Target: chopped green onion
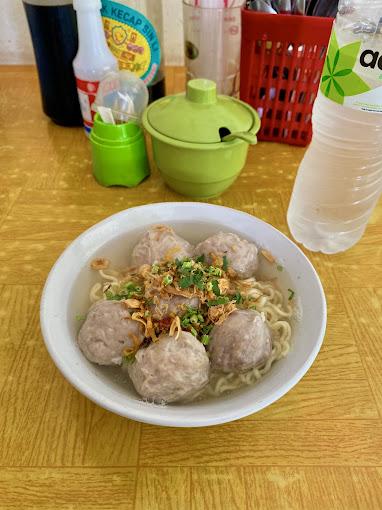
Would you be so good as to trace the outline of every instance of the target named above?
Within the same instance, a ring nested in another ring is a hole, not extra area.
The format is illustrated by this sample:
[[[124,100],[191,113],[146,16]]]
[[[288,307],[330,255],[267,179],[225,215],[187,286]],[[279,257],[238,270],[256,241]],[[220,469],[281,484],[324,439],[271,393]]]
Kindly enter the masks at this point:
[[[158,265],[154,264],[153,263],[151,270],[151,271],[153,274],[157,274],[159,271],[160,267]]]
[[[209,300],[207,304],[208,304],[209,307],[214,306],[222,305],[227,304],[230,302],[230,298],[227,296],[221,296],[214,300]]]
[[[206,290],[208,291],[212,291],[213,289],[213,287],[212,282],[208,281],[210,282],[207,282],[206,286]]]
[[[212,283],[212,289],[214,293],[216,296],[220,296],[220,290],[219,285],[217,280],[214,280],[210,283]]]
[[[220,276],[222,275],[222,271],[219,267],[211,266],[208,269],[208,273],[215,276]]]
[[[194,284],[198,289],[203,291],[205,287],[205,285],[203,281],[201,280],[195,280],[195,277],[193,278]]]
[[[288,288],[289,295],[288,299],[289,301],[292,300],[295,294],[295,292],[291,289]]]
[[[193,271],[192,278],[194,286],[201,290],[204,290],[205,286],[204,279],[204,275],[202,271],[198,270],[197,271]]]
[[[204,322],[204,318],[203,315],[199,314],[197,315],[199,323],[203,323]]]
[[[281,272],[283,271],[283,266],[281,265],[277,265],[277,270]]]
[[[195,325],[199,323],[200,317],[202,318],[202,322],[204,321],[203,317],[200,313],[199,315],[198,309],[193,308],[191,307],[187,307],[187,312],[182,316],[181,321],[181,326],[184,328],[188,328],[191,324],[195,324]]]
[[[205,261],[205,255],[203,254],[201,255],[196,258],[196,262],[199,263],[204,263]]]
[[[173,277],[170,275],[165,275],[162,281],[163,285],[166,286],[170,285],[173,281]]]
[[[210,339],[209,335],[203,335],[201,339],[201,343],[206,346],[209,344]]]
[[[127,291],[134,290],[136,286],[133,282],[126,282],[128,283],[124,283],[121,288],[122,291]]]
[[[187,260],[183,262],[181,267],[183,268],[181,269],[188,269],[192,268],[193,264],[192,261]]]
[[[211,331],[214,326],[213,324],[208,324],[210,325],[206,325],[201,328],[202,335],[203,334],[208,335]]]
[[[190,330],[191,334],[196,337],[197,336],[197,332],[195,328],[193,327],[191,327]]]
[[[180,279],[179,284],[180,288],[183,289],[190,287],[193,283],[193,279],[192,275],[190,276],[184,276]]]
[[[223,271],[227,271],[228,267],[228,260],[226,255],[224,255],[223,258],[223,267],[222,265]]]
[[[235,302],[238,304],[242,303],[243,300],[241,294],[238,292],[237,292],[234,297]]]
[[[120,292],[118,294],[114,294],[110,291],[105,292],[105,296],[111,296],[106,299],[120,300],[133,297],[134,295],[141,294],[142,292],[142,287],[138,285],[137,285],[133,282],[128,282],[123,284],[120,288]],[[106,293],[109,292],[109,294]]]
[[[76,320],[78,321],[82,321],[86,319],[86,315],[79,315],[79,314],[75,316]]]
[[[114,299],[114,294],[110,291],[106,291],[105,294],[107,300],[111,300]]]

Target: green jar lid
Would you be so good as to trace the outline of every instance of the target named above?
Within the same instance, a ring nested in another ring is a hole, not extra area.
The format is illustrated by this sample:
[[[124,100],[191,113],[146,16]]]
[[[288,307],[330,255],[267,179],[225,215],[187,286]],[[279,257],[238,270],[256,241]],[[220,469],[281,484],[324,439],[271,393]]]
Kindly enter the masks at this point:
[[[232,132],[250,131],[255,122],[255,112],[250,106],[229,96],[217,96],[215,82],[205,79],[196,79],[188,81],[186,94],[182,94],[165,97],[154,102],[147,108],[147,121],[151,128],[165,136],[179,141],[193,143],[216,143],[221,141],[219,129],[225,128]]]

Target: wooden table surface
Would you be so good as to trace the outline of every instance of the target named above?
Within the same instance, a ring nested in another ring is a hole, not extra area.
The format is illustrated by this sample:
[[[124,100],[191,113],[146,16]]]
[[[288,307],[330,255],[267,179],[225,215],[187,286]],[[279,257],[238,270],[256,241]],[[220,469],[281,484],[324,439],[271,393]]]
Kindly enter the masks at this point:
[[[140,204],[184,199],[166,188],[155,169],[149,179],[135,189],[105,189],[92,178],[89,145],[81,129],[61,128],[51,123],[41,112],[37,79],[34,67],[2,67],[0,83],[0,455],[0,509],[133,509],[138,510],[229,509],[382,509],[382,204],[375,210],[363,240],[350,251],[334,256],[307,253],[322,278],[328,302],[328,326],[324,345],[310,371],[292,391],[265,410],[234,423],[202,429],[181,429],[163,428],[130,421],[103,410],[78,393],[57,371],[44,346],[39,327],[39,303],[41,290],[50,268],[63,249],[82,231],[115,212]],[[304,150],[276,144],[259,144],[250,154],[246,168],[231,189],[212,203],[222,204],[254,214],[287,234],[286,212],[295,174]],[[169,92],[182,90],[184,72],[179,68],[168,68],[167,83]]]

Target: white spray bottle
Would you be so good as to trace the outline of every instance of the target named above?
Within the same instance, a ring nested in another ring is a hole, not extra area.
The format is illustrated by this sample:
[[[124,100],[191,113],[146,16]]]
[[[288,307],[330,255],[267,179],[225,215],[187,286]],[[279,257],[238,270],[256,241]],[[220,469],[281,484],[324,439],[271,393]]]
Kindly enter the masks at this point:
[[[77,15],[79,46],[77,54],[73,62],[73,67],[77,85],[78,95],[86,133],[89,134],[93,124],[94,111],[92,111],[92,105],[95,99],[100,81],[111,71],[118,71],[118,61],[110,50],[106,42],[100,10],[102,6],[100,0],[73,0],[73,5]]]

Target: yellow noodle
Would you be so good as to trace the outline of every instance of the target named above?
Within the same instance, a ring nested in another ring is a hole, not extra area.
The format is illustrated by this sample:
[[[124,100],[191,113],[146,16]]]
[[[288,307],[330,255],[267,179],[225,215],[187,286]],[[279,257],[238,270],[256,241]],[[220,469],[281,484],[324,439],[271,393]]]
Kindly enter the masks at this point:
[[[256,281],[253,277],[236,284],[241,291],[243,296],[253,297],[256,310],[265,317],[267,323],[272,332],[272,354],[263,367],[250,370],[241,374],[230,373],[226,374],[212,372],[208,385],[195,395],[192,400],[200,399],[209,396],[215,397],[245,386],[253,385],[267,373],[275,362],[285,357],[289,353],[292,330],[289,321],[292,317],[293,311],[290,305],[285,306],[282,293],[270,282],[264,282]],[[117,291],[122,281],[128,281],[128,277],[123,278],[118,272],[108,269],[106,270],[98,270],[104,284],[96,283],[90,291],[90,299],[92,303],[105,297],[104,292],[105,288],[113,291]],[[171,324],[170,335],[178,337],[181,331],[179,317],[176,317]],[[147,323],[134,313],[133,318],[144,324],[147,332]],[[156,276],[150,275],[154,281]]]
[[[104,286],[100,283],[95,283],[97,284],[94,284],[90,291],[90,295],[89,296],[91,303],[96,303],[94,302],[98,301],[103,298],[102,287]]]
[[[273,333],[273,343],[272,354],[263,367],[250,370],[241,374],[227,373],[229,374],[212,373],[209,384],[200,392],[193,399],[200,399],[209,396],[216,397],[223,394],[240,388],[244,386],[254,385],[258,380],[270,370],[274,362],[284,358],[288,353],[290,349],[291,333],[291,327],[288,321],[292,316],[292,308],[289,306],[282,308],[283,297],[281,292],[276,289],[269,283],[262,283],[250,278],[251,288],[248,295],[251,295],[251,290],[255,289],[261,291],[263,295],[256,301],[256,310],[260,313],[265,313],[267,323]]]

